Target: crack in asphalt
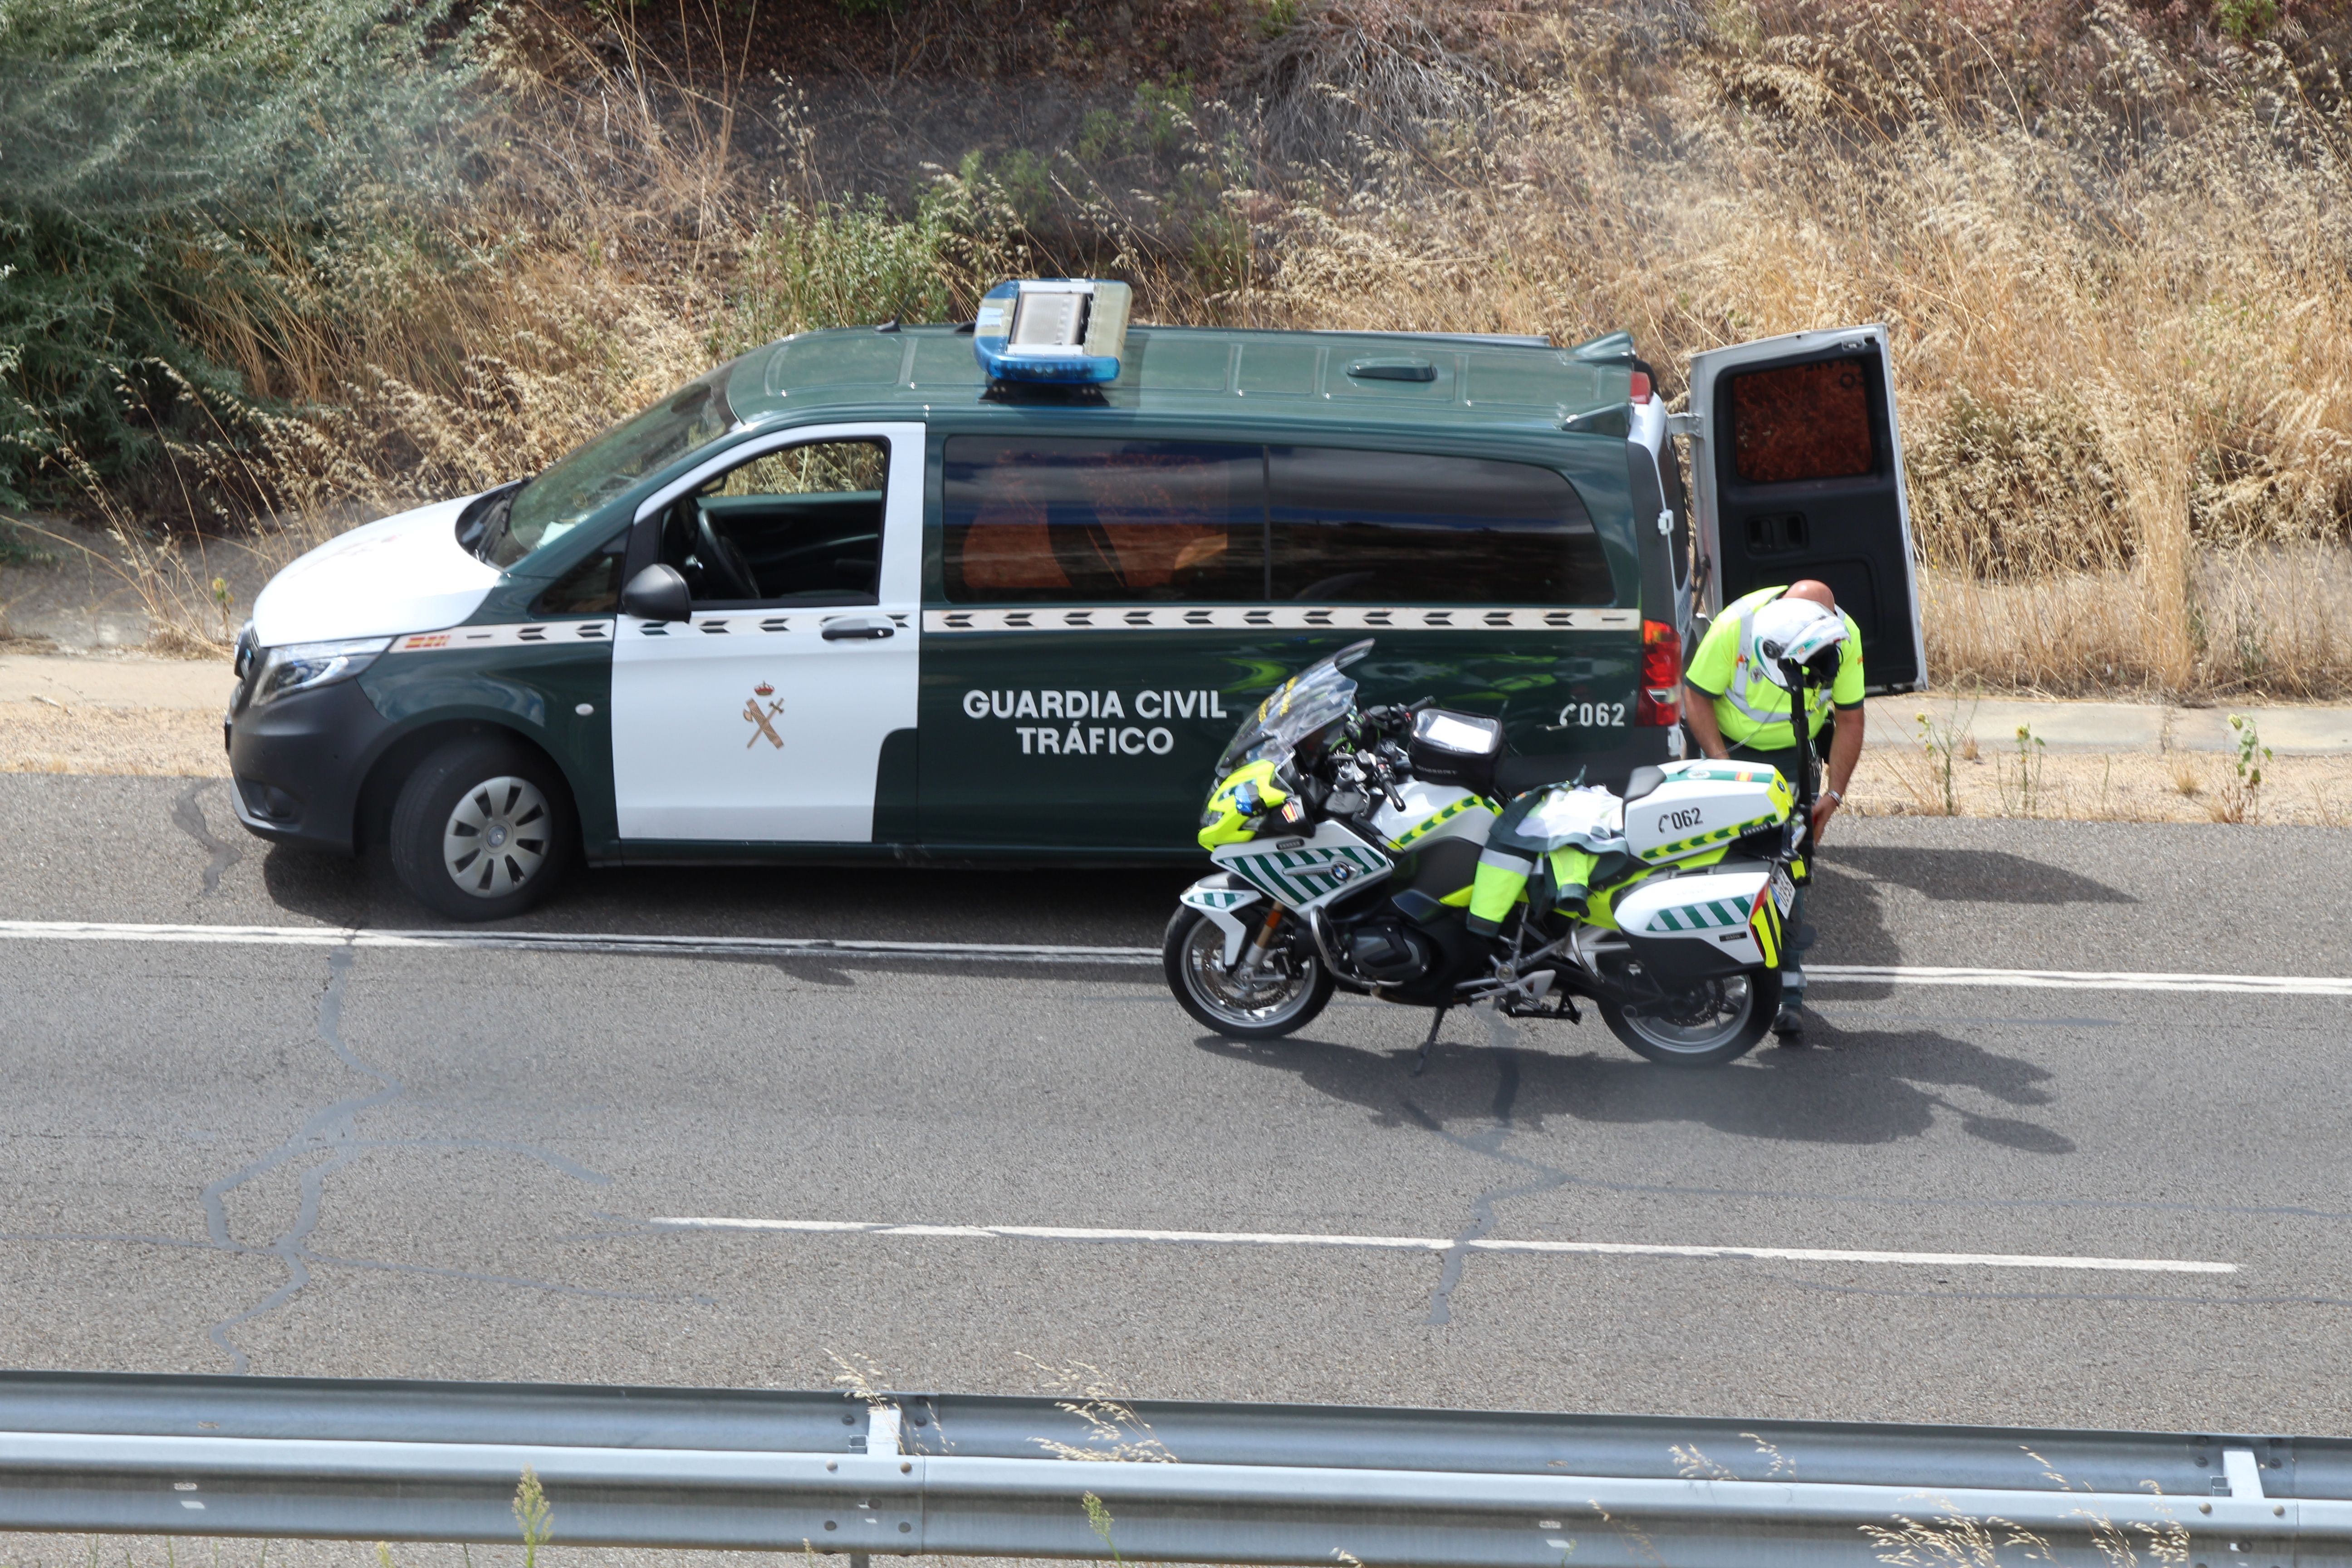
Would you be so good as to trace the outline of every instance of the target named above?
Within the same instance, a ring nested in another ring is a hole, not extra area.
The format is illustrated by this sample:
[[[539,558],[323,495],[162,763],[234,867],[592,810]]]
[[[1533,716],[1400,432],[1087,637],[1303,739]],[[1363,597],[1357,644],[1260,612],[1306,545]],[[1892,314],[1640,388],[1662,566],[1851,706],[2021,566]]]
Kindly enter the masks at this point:
[[[1490,1234],[1496,1222],[1496,1205],[1507,1200],[1570,1184],[1575,1179],[1568,1173],[1507,1151],[1504,1147],[1513,1131],[1511,1117],[1521,1079],[1516,1029],[1498,1014],[1488,1014],[1488,1054],[1497,1065],[1497,1087],[1490,1110],[1495,1124],[1479,1134],[1453,1132],[1409,1099],[1402,1102],[1406,1113],[1418,1124],[1456,1146],[1538,1173],[1535,1180],[1486,1188],[1472,1200],[1470,1221],[1455,1234],[1443,1258],[1440,1279],[1432,1293],[1424,1326],[1444,1326],[1452,1321],[1451,1297],[1461,1282],[1471,1251],[1469,1244]]]
[[[1920,1287],[1866,1287],[1814,1280],[1772,1273],[1763,1273],[1759,1277],[1801,1290],[1833,1295],[2006,1301],[2109,1301],[2175,1306],[2250,1307],[2289,1305],[2352,1308],[2352,1299],[2311,1295],[2225,1296],[2130,1292],[1991,1290]]]
[[[226,871],[241,861],[245,852],[242,843],[220,840],[211,831],[198,796],[220,784],[215,778],[194,781],[174,799],[171,815],[173,822],[209,853],[210,860],[203,873],[203,896],[216,894],[222,878]]]
[[[213,1323],[206,1335],[229,1359],[236,1374],[250,1371],[249,1358],[231,1339],[233,1330],[284,1307],[311,1281],[313,1264],[382,1269],[521,1285],[568,1294],[611,1295],[634,1300],[671,1300],[597,1291],[512,1277],[313,1254],[306,1244],[320,1220],[327,1177],[355,1163],[369,1151],[388,1148],[455,1148],[519,1153],[564,1175],[593,1184],[608,1184],[611,1178],[533,1145],[486,1140],[361,1138],[356,1126],[360,1113],[398,1103],[408,1092],[397,1079],[360,1059],[342,1037],[341,1026],[348,982],[357,950],[345,946],[330,954],[328,980],[319,1004],[316,1036],[341,1064],[379,1086],[371,1092],[338,1100],[310,1116],[291,1137],[271,1152],[207,1184],[200,1194],[211,1248],[278,1258],[289,1271],[287,1280],[249,1307]],[[226,1195],[264,1175],[303,1161],[297,1211],[290,1226],[268,1244],[239,1244],[229,1231]]]

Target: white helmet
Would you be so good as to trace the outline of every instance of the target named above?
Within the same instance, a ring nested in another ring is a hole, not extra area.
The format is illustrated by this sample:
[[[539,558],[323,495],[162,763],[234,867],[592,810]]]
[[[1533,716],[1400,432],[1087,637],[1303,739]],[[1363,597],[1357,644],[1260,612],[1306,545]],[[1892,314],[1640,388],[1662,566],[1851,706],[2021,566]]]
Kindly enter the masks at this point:
[[[1809,666],[1822,656],[1840,647],[1846,637],[1844,616],[1812,601],[1780,597],[1759,609],[1752,623],[1752,647],[1766,679],[1784,688],[1788,685],[1781,668],[1783,660]]]

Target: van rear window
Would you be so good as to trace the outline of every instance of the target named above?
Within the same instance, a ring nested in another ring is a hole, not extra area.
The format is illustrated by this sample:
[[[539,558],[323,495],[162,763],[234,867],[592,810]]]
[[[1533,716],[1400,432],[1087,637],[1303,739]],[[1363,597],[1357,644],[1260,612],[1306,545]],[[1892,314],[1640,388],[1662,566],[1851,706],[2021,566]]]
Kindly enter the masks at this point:
[[[1739,481],[1748,484],[1770,484],[1854,477],[1872,473],[1876,468],[1864,362],[1857,357],[1746,373],[1730,378],[1733,466]]]
[[[1269,450],[1272,596],[1275,600],[1326,604],[1613,605],[1616,591],[1591,521],[1577,492],[1560,473],[1530,464],[1352,449],[1276,447]]]
[[[1093,439],[955,437],[944,446],[944,589],[950,603],[1256,600],[1264,592],[1263,448],[1254,445]]]

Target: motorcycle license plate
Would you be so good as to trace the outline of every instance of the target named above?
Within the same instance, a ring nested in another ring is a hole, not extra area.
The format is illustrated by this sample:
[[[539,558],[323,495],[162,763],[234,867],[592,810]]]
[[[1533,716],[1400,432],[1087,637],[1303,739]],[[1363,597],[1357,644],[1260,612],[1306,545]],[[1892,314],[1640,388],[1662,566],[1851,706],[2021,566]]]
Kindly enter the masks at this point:
[[[1774,901],[1780,914],[1786,919],[1791,912],[1796,892],[1795,886],[1787,868],[1779,865],[1772,871],[1769,883]]]

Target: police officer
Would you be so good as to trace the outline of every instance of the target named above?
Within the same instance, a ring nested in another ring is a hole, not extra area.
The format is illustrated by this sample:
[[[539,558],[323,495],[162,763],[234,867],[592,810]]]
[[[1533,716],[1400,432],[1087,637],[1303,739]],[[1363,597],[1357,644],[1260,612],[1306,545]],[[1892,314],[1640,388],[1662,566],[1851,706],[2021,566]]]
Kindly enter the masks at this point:
[[[1818,794],[1811,818],[1811,847],[1817,849],[1828,823],[1841,805],[1863,746],[1864,679],[1858,626],[1836,607],[1831,589],[1820,581],[1804,580],[1781,587],[1759,589],[1730,604],[1716,617],[1686,669],[1686,719],[1703,752],[1711,758],[1765,762],[1793,781],[1797,775],[1800,744],[1813,745],[1833,705],[1837,712],[1825,783]],[[1832,614],[1842,619],[1844,632],[1834,678],[1825,696],[1818,687],[1807,688],[1806,728],[1801,740],[1791,716],[1792,694],[1782,686],[1777,662],[1759,653],[1759,639],[1781,647],[1793,628]],[[1782,947],[1783,997],[1773,1032],[1789,1040],[1801,1035],[1804,980],[1799,946],[1804,932],[1802,889],[1789,920],[1790,937]]]

